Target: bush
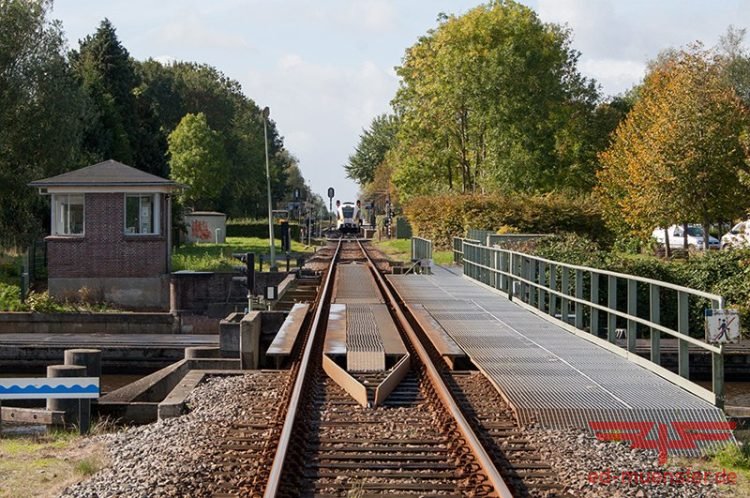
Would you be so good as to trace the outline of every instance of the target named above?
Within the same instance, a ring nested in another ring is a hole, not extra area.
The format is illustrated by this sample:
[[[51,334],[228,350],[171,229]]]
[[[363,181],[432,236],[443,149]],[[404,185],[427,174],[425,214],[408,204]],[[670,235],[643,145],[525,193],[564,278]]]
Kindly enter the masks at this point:
[[[610,234],[606,229],[597,205],[588,199],[575,199],[557,194],[538,196],[515,194],[511,195],[495,194],[491,195],[475,194],[471,195],[450,195],[415,197],[405,207],[405,212],[416,234],[432,240],[438,249],[450,248],[452,237],[465,236],[469,228],[496,231],[530,233],[556,233],[569,232],[585,235],[604,244],[610,243]]]
[[[238,219],[234,220],[228,220],[226,226],[226,237],[251,237],[255,238],[268,239],[268,220],[259,220]],[[294,223],[290,223],[289,227],[291,237],[297,241],[300,237],[300,228],[298,224]],[[278,222],[274,222],[274,237],[280,240],[281,234],[281,228]]]

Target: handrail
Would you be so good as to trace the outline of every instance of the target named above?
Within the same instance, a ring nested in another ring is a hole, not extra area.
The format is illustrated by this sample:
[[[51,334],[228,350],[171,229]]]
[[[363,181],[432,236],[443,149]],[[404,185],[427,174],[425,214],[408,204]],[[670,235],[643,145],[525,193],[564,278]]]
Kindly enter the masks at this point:
[[[533,310],[538,310],[548,317],[584,332],[585,308],[589,311],[589,331],[582,336],[598,336],[600,328],[599,313],[604,313],[606,318],[607,340],[615,347],[617,318],[627,322],[626,336],[628,352],[635,353],[638,325],[650,328],[651,362],[660,368],[646,366],[659,375],[665,374],[661,367],[660,350],[661,332],[673,337],[678,341],[678,375],[686,380],[689,376],[689,345],[696,346],[712,354],[713,393],[709,401],[723,407],[724,396],[723,373],[723,345],[716,346],[689,335],[689,297],[708,300],[712,308],[724,308],[723,296],[662,281],[595,268],[560,262],[495,246],[489,248],[477,242],[454,238],[454,253],[460,252],[466,276],[508,293],[509,297],[519,299]],[[676,293],[678,317],[676,330],[661,323],[661,288]],[[638,316],[638,284],[648,285],[649,318]],[[627,286],[627,310],[617,309],[618,279],[626,280]],[[599,285],[602,277],[606,279],[606,284],[602,289],[606,295],[606,303],[602,303]],[[589,289],[584,284],[586,275],[589,280]],[[573,307],[574,315],[569,314]]]
[[[417,261],[426,259],[431,260],[433,257],[433,248],[432,241],[424,238],[418,237],[411,237],[411,261]]]
[[[269,475],[268,483],[263,498],[274,498],[277,493],[286,456],[301,398],[302,391],[307,375],[314,343],[315,343],[324,305],[332,289],[331,280],[342,243],[339,239],[336,250],[333,254],[315,314],[311,327],[311,332],[308,338],[295,382],[284,422],[277,449]]]

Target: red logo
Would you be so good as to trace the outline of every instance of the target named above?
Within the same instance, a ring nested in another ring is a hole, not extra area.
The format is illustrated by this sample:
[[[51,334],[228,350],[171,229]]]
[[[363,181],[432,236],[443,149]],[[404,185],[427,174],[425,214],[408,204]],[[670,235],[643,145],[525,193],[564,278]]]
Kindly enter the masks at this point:
[[[689,450],[697,448],[696,441],[726,441],[731,439],[735,423],[731,422],[689,422],[677,421],[670,423],[678,437],[671,438],[668,430],[669,424],[648,421],[618,422],[597,422],[591,421],[588,426],[596,433],[597,438],[603,441],[630,441],[633,448],[654,449],[659,450],[659,464],[666,464],[668,450]],[[653,439],[646,439],[656,425],[657,427],[657,437]]]

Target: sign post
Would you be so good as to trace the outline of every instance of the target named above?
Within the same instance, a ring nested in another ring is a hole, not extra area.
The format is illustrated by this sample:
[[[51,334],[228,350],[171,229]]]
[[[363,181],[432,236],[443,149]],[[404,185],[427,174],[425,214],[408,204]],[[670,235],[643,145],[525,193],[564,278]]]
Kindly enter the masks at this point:
[[[327,193],[329,200],[329,231],[332,227],[332,200],[335,195],[335,191],[333,187],[329,187]]]

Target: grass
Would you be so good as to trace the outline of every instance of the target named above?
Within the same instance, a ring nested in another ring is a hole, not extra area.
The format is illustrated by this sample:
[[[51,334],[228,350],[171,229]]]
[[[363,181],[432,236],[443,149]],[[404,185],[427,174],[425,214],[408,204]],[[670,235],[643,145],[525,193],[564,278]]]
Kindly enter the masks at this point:
[[[411,239],[395,239],[385,240],[373,241],[373,245],[379,249],[390,258],[397,261],[409,262],[411,258]],[[433,260],[435,264],[444,265],[451,265],[453,262],[453,256],[452,251],[433,251]]]
[[[260,260],[259,256],[263,256],[265,269],[268,269],[268,260],[270,251],[268,239],[245,237],[227,237],[225,244],[202,244],[186,245],[176,249],[172,256],[172,267],[174,271],[184,270],[201,271],[231,271],[233,267],[241,265],[239,261],[232,257],[232,253],[243,253],[248,252],[256,254],[256,269],[260,269]],[[302,255],[312,253],[312,248],[292,240],[290,256],[294,259]],[[279,265],[285,256],[279,240],[275,240],[276,256]]]
[[[57,496],[65,488],[95,473],[105,465],[104,453],[100,446],[92,445],[81,445],[82,437],[73,432],[56,431],[40,436],[3,436],[0,440],[0,498],[9,498]]]

